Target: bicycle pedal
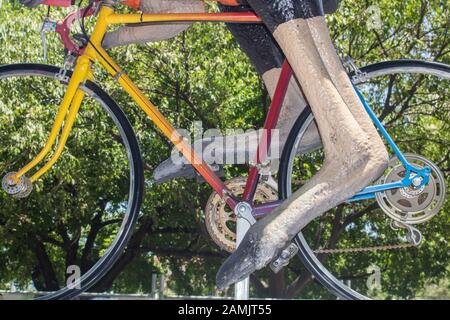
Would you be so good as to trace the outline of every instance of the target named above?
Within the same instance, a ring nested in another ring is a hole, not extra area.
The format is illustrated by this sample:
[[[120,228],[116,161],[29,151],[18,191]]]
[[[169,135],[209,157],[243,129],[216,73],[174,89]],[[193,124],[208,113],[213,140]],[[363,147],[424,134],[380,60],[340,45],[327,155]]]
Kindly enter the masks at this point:
[[[274,273],[277,273],[282,269],[289,264],[290,259],[296,255],[299,249],[297,245],[295,243],[291,243],[289,246],[284,249],[278,257],[270,263],[270,267]]]

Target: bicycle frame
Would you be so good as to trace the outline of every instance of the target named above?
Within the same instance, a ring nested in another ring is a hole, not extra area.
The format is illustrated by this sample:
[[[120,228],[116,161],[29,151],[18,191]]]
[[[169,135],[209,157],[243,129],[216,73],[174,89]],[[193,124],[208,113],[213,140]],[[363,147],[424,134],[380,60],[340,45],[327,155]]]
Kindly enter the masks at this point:
[[[132,14],[116,14],[113,8],[107,4],[101,4],[96,23],[90,41],[77,60],[65,94],[47,142],[40,153],[33,160],[17,173],[16,179],[20,178],[44,159],[55,142],[61,128],[63,126],[58,144],[51,159],[31,177],[31,182],[35,181],[51,168],[62,152],[85,94],[79,88],[80,84],[93,78],[92,63],[97,61],[109,72],[163,133],[190,162],[198,172],[206,181],[226,202],[233,210],[240,201],[248,202],[253,208],[253,216],[262,216],[270,212],[279,205],[280,201],[253,206],[253,199],[260,176],[257,166],[251,167],[242,199],[238,199],[228,190],[223,182],[149,100],[100,45],[109,26],[119,24],[136,24],[140,23],[184,21],[242,23],[261,23],[261,19],[252,12],[227,13],[151,14],[136,13]],[[292,74],[292,69],[286,60],[283,64],[281,73],[269,111],[266,118],[263,132],[269,134],[260,138],[255,164],[260,164],[265,162],[271,137],[270,133],[275,127]],[[426,176],[425,169],[420,170],[408,164],[406,160],[366,102],[360,92],[355,88],[368,113],[406,167],[408,172],[412,171],[421,176]],[[410,185],[412,181],[408,175],[401,182],[369,187],[357,194],[351,201],[373,198],[376,192]]]
[[[234,209],[238,201],[226,187],[220,179],[167,120],[108,54],[101,46],[102,40],[109,26],[120,24],[163,22],[195,22],[261,23],[261,19],[252,12],[226,13],[152,14],[137,13],[133,14],[115,14],[113,8],[107,4],[101,4],[95,26],[89,42],[82,54],[78,57],[64,97],[58,112],[47,142],[39,154],[15,175],[16,180],[33,168],[47,155],[55,142],[61,127],[63,127],[59,141],[52,158],[30,178],[33,183],[50,169],[60,156],[62,152],[74,122],[85,94],[79,88],[80,84],[94,76],[90,65],[94,62],[98,62],[109,72],[163,133],[192,164],[195,168],[220,196],[224,198],[229,206]],[[279,83],[276,91],[285,91],[279,97],[278,102],[272,104],[271,110],[278,114],[282,104],[289,80],[285,83]],[[277,116],[267,122],[267,127],[274,128]],[[253,177],[251,185],[255,185],[252,189],[256,189],[257,177]],[[252,196],[248,196],[246,200],[251,201]],[[247,196],[253,193],[247,191]],[[265,156],[257,160],[264,160]]]

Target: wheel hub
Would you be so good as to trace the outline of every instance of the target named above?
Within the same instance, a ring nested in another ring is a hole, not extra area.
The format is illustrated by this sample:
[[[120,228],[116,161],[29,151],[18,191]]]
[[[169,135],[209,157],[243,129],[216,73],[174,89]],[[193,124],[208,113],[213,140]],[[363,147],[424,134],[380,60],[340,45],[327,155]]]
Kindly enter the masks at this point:
[[[24,176],[19,177],[17,181],[15,181],[16,172],[10,172],[3,177],[2,182],[2,188],[7,194],[11,195],[16,198],[25,198],[29,196],[33,188],[31,180],[28,177]]]

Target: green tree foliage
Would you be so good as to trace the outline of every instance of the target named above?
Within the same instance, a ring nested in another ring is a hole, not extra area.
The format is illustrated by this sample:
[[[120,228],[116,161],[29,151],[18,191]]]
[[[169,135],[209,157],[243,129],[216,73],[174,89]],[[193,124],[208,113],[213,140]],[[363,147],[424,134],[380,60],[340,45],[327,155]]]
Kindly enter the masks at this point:
[[[36,190],[28,202],[14,207],[3,195],[1,199],[0,238],[7,243],[0,255],[0,288],[8,290],[11,284],[26,290],[30,285],[40,290],[52,290],[64,284],[64,269],[74,263],[85,269],[99,258],[110,242],[117,228],[127,183],[126,156],[107,117],[93,101],[86,101],[82,107],[66,150],[56,166],[36,184]],[[151,273],[166,273],[170,292],[182,295],[201,295],[214,293],[215,274],[226,255],[214,246],[204,227],[203,208],[211,192],[209,187],[194,180],[180,180],[158,185],[152,183],[152,173],[158,164],[170,155],[172,146],[115,82],[102,70],[96,69],[96,79],[124,110],[135,128],[145,163],[146,187],[140,218],[129,245],[117,264],[93,290],[130,293],[151,291]],[[259,78],[251,65],[223,24],[196,24],[176,38],[165,42],[143,45],[132,45],[111,50],[111,54],[175,127],[190,129],[194,121],[201,120],[204,128],[257,128],[262,125],[269,101]],[[333,39],[339,50],[355,58],[360,65],[396,58],[418,58],[450,63],[449,44],[449,7],[446,1],[383,1],[344,1],[338,13],[328,18]],[[42,62],[39,30],[46,8],[31,11],[9,1],[4,0],[0,12],[0,64],[24,62]],[[23,123],[10,121],[15,117],[28,123],[13,142],[20,165],[33,157],[45,141],[57,108],[57,103],[46,103],[50,108],[36,108],[32,118],[25,112],[27,104],[38,106],[47,92],[32,90],[13,91],[0,92],[2,102],[5,94],[25,100],[15,114],[8,115],[4,110],[15,110],[9,105],[1,105],[0,125],[2,138],[9,139]],[[260,297],[330,298],[329,294],[317,284],[296,260],[287,270],[275,275],[265,269],[252,277],[252,295]],[[445,281],[448,258],[445,254],[439,262],[422,255],[416,262],[429,270],[435,270],[432,280],[418,277],[412,281],[394,283],[389,289],[389,297],[412,297],[429,281]],[[432,152],[440,156],[444,173],[449,175],[448,126],[446,131],[435,132],[444,145]],[[63,63],[63,50],[55,35],[49,34],[49,63],[59,65]],[[382,27],[369,31],[367,8],[374,3],[381,9]],[[390,274],[402,274],[408,271],[400,262],[388,263]],[[393,122],[390,128],[396,137],[406,133],[402,124]],[[227,168],[227,179],[244,173],[246,168]],[[56,83],[49,96],[61,97],[62,89]],[[359,262],[350,258],[346,261],[332,261],[335,267]],[[54,16],[63,17],[69,10],[55,10]],[[386,119],[394,119],[399,110],[393,109]],[[437,296],[429,285],[425,296]],[[444,242],[447,246],[448,231],[441,230]],[[440,115],[448,121],[448,109]],[[421,131],[407,131],[420,137]],[[53,275],[43,271],[53,270]],[[449,295],[447,290],[441,296]],[[104,201],[98,202],[100,195]],[[27,146],[25,154],[22,147]]]

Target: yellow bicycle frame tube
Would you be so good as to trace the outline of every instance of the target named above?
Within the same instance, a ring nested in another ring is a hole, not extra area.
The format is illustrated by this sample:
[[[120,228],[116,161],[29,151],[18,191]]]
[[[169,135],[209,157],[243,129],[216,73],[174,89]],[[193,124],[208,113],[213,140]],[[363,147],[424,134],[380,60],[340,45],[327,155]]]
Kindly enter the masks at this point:
[[[76,77],[72,77],[71,81],[70,81],[58,112],[47,142],[38,155],[29,163],[17,173],[15,178],[17,179],[26,173],[38,164],[48,154],[56,139],[62,125],[64,124],[61,134],[61,138],[53,156],[44,167],[43,167],[30,178],[33,183],[35,181],[41,176],[54,164],[61,154],[73,124],[80,105],[84,97],[84,92],[77,87],[86,79],[88,72],[89,61],[85,58],[79,60],[74,70],[74,74],[79,75]]]
[[[50,169],[60,156],[63,150],[81,104],[84,97],[84,93],[79,87],[82,83],[92,76],[91,61],[95,59],[95,55],[91,53],[95,50],[89,44],[83,55],[78,58],[71,78],[69,82],[62,102],[58,112],[53,126],[48,139],[44,147],[36,157],[16,174],[15,179],[16,181],[43,160],[50,151],[56,140],[61,127],[63,126],[58,144],[51,159],[29,179],[33,182],[35,181]],[[97,23],[93,34],[92,38],[101,41],[106,30],[106,23]],[[99,12],[99,22],[104,21],[106,12]]]
[[[41,152],[28,164],[16,174],[16,180],[38,164],[49,152],[56,140],[60,128],[64,124],[58,144],[52,157],[44,166],[31,177],[32,183],[51,168],[62,152],[85,94],[78,88],[81,84],[92,76],[91,63],[97,61],[115,78],[124,89],[146,113],[163,133],[204,177],[212,181],[221,197],[226,190],[222,189],[223,183],[177,131],[145,96],[133,82],[121,69],[102,47],[101,43],[109,25],[113,24],[167,21],[174,21],[175,14],[115,14],[113,8],[103,4],[98,13],[98,18],[89,42],[83,54],[78,58],[71,78],[47,142]],[[193,14],[188,16],[180,15],[179,20],[208,20],[205,14]],[[216,20],[213,16],[212,21]]]

